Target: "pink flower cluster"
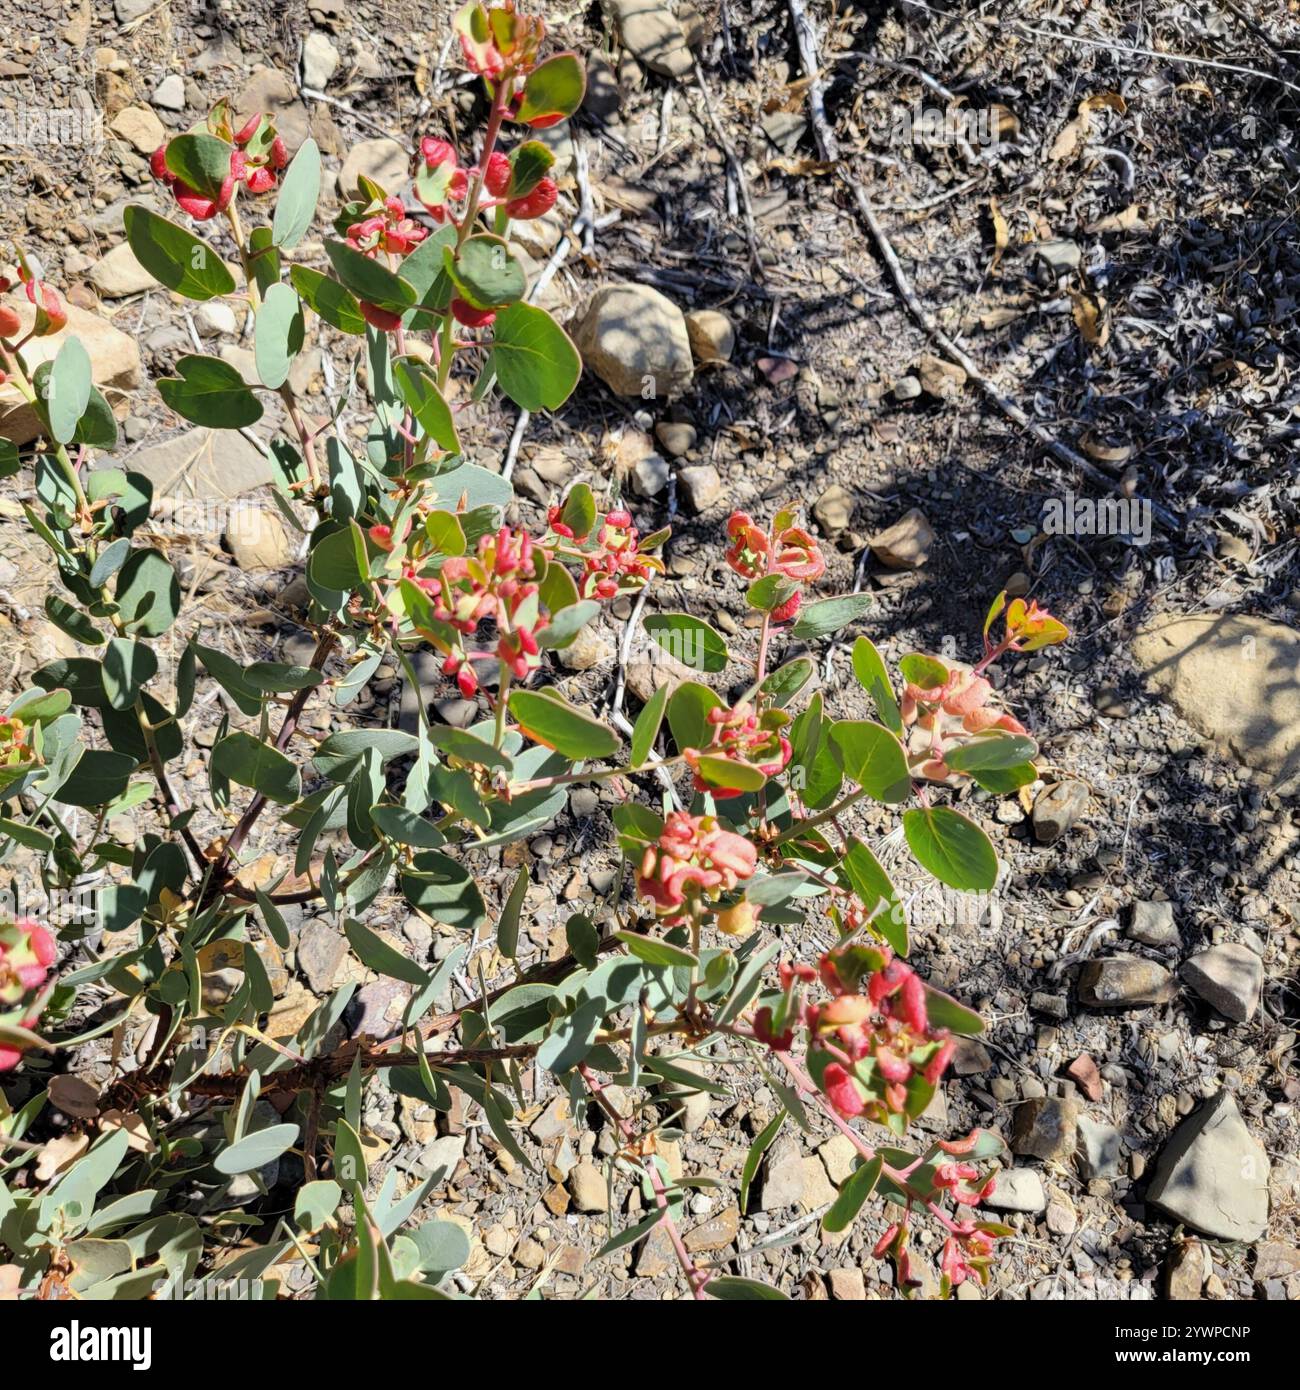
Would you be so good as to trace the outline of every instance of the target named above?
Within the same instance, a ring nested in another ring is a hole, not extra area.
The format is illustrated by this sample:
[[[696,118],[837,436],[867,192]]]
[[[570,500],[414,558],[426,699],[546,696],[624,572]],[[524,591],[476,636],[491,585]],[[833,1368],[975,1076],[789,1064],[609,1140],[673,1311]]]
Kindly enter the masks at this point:
[[[0,1021],[30,1029],[37,1023],[48,991],[44,990],[49,969],[55,963],[56,951],[54,939],[44,927],[30,918],[23,918],[11,923],[0,923]],[[0,1072],[9,1071],[21,1060],[21,1048],[0,1041]]]
[[[793,524],[793,512],[786,510],[778,514],[771,533],[765,532],[743,511],[734,512],[727,522],[726,532],[731,544],[725,555],[726,563],[741,577],[752,580],[774,573],[802,585],[814,582],[826,571],[825,559],[816,540],[804,529]],[[795,619],[802,605],[803,592],[801,587],[769,614],[773,623],[784,623]]]
[[[720,758],[730,762],[752,766],[766,776],[774,776],[785,767],[791,756],[791,745],[783,730],[789,718],[783,710],[765,709],[761,714],[747,701],[732,708],[714,707],[707,716],[712,738],[705,748],[684,750],[685,760],[694,772],[694,787],[699,792],[711,792],[716,800],[733,798],[741,794],[739,790],[717,785],[701,773],[701,757]]]
[[[885,945],[848,942],[822,955],[816,968],[807,964],[781,965],[782,1000],[776,1010],[765,1010],[756,1020],[755,1035],[778,1050],[788,1050],[793,1041],[793,1024],[801,1015],[809,1034],[809,1069],[833,1108],[845,1119],[861,1116],[886,1124],[891,1116],[906,1118],[914,1081],[919,1078],[930,1087],[937,1085],[952,1057],[955,1045],[946,1031],[932,1028],[928,1019],[925,987],[919,976]],[[833,996],[826,1002],[801,1004],[802,989],[817,980]]]
[[[964,669],[953,669],[944,684],[928,688],[907,682],[900,711],[905,724],[917,723],[921,728],[931,728],[938,712],[961,720],[961,728],[968,733],[978,733],[995,727],[1020,735],[1027,731],[1011,714],[987,705],[994,688],[986,678]]]
[[[715,817],[673,812],[667,819],[657,841],[646,846],[636,878],[638,894],[653,901],[657,912],[670,926],[682,921],[688,898],[716,898],[720,893],[733,891],[741,881],[753,876],[758,862],[755,846],[742,836],[724,828]]]
[[[495,620],[498,635],[494,650],[469,652],[461,645],[445,654],[443,673],[454,677],[463,696],[470,699],[479,687],[471,662],[478,660],[497,660],[505,664],[516,679],[525,679],[540,663],[536,632],[547,623],[537,602],[539,570],[536,544],[528,534],[503,526],[495,534],[482,537],[475,555],[446,558],[437,579],[418,581],[432,596],[434,617],[464,635],[473,635],[483,619]]]
[[[235,147],[231,151],[228,172],[215,195],[196,190],[173,173],[165,161],[169,141],[158,147],[151,156],[150,165],[153,175],[173,191],[179,206],[192,217],[200,221],[208,220],[228,208],[241,184],[253,195],[269,192],[276,185],[276,174],[288,164],[289,157],[282,139],[277,135],[271,135],[269,124],[264,127],[265,117],[260,113],[250,118],[241,129],[230,136]]]
[[[563,540],[572,540],[583,546],[580,553],[584,571],[579,581],[579,591],[584,598],[611,599],[621,590],[641,587],[653,574],[662,570],[662,562],[655,557],[641,553],[639,531],[627,509],[619,509],[609,512],[595,529],[595,541],[589,541],[590,531],[577,536],[572,526],[564,520],[565,506],[561,504],[551,507],[548,513],[548,524],[552,533]]]
[[[405,256],[428,236],[427,229],[410,219],[400,198],[393,196],[385,199],[381,210],[347,226],[346,237],[355,249],[372,258],[381,250],[392,255]]]

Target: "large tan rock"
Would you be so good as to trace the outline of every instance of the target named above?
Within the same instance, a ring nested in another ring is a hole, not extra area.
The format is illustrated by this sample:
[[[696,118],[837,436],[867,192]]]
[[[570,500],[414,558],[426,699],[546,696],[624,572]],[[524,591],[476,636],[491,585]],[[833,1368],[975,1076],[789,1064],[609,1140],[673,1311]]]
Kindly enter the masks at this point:
[[[398,193],[408,179],[409,157],[403,147],[397,141],[384,137],[362,140],[352,147],[338,175],[337,186],[340,194],[349,198],[356,192],[358,177],[363,174],[381,186],[390,194]]]
[[[62,333],[32,340],[23,350],[23,357],[32,372],[43,362],[52,360],[69,334],[80,339],[91,360],[93,381],[114,409],[123,415],[129,394],[141,384],[141,358],[135,340],[95,313],[68,305],[68,327]],[[28,443],[42,433],[38,418],[11,383],[0,387],[0,436],[20,445]],[[5,301],[19,312],[22,322],[20,336],[30,330],[35,311],[24,296],[11,296]]]
[[[595,293],[572,332],[585,364],[618,395],[646,399],[676,396],[690,386],[694,372],[691,348],[685,319],[679,307],[653,288],[632,283],[608,285]]]
[[[91,268],[88,279],[103,298],[121,298],[159,287],[153,276],[137,259],[130,245],[124,241],[112,249]]]
[[[1291,785],[1300,782],[1300,633],[1287,626],[1251,615],[1189,616],[1163,621],[1140,631],[1131,646],[1135,662],[1189,722],[1240,761]]]
[[[143,450],[130,459],[130,468],[150,479],[154,486],[155,500],[172,499],[179,505],[191,499],[210,500],[232,499],[270,482],[274,476],[274,468],[264,455],[242,435],[233,430],[211,430],[204,427],[197,427]]]

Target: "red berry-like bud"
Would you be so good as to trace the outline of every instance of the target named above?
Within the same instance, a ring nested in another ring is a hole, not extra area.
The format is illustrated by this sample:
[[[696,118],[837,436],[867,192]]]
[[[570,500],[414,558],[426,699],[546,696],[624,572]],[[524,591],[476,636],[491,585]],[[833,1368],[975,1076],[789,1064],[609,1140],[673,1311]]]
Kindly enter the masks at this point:
[[[454,169],[457,164],[457,157],[454,147],[447,141],[431,137],[424,137],[420,144],[421,158],[431,170],[449,162]]]
[[[359,305],[362,315],[368,323],[384,332],[393,332],[398,328],[401,322],[401,315],[381,308],[367,301],[361,300]]]
[[[485,309],[479,309],[458,297],[453,297],[451,305],[452,313],[456,320],[464,326],[470,328],[478,328],[488,326],[494,322],[496,315],[495,310]]]
[[[167,142],[163,142],[153,153],[150,158],[150,169],[155,178],[170,185],[176,181],[176,177],[166,165]]]
[[[489,159],[485,177],[485,186],[489,194],[494,197],[503,197],[509,186],[512,175],[512,168],[509,158],[502,151],[494,151]]]
[[[543,178],[529,194],[512,200],[506,204],[506,212],[510,218],[518,220],[529,220],[544,216],[555,205],[558,195],[558,187],[551,178]]]
[[[21,320],[17,312],[9,306],[0,305],[0,339],[12,338],[17,335],[21,327]]]

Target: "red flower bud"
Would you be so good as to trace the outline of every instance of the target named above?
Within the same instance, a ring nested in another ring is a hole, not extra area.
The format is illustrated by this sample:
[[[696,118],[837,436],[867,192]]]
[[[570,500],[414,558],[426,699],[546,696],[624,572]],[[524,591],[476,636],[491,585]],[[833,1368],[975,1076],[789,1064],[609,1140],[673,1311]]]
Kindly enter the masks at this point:
[[[153,153],[150,158],[150,168],[154,177],[170,186],[176,182],[176,175],[167,167],[166,160],[167,143],[163,142]]]
[[[17,312],[9,306],[0,305],[0,339],[12,338],[17,335],[21,328],[21,319]]]
[[[257,113],[249,119],[243,127],[233,137],[236,145],[242,146],[247,144],[256,133],[262,121],[262,113]]]
[[[66,326],[68,317],[66,307],[53,289],[42,281],[32,279],[26,282],[25,289],[29,301],[36,306],[37,313],[32,332],[34,336],[46,336],[59,332]]]
[[[494,151],[488,161],[485,177],[485,186],[489,194],[494,197],[502,197],[507,192],[513,172],[509,157],[500,151]]]
[[[512,200],[506,204],[506,213],[511,219],[522,220],[534,219],[545,215],[555,205],[558,195],[558,187],[551,178],[543,178],[529,194]]]
[[[381,308],[367,301],[361,300],[359,305],[362,315],[368,323],[384,332],[393,332],[398,328],[401,322],[402,315]]]
[[[474,328],[486,327],[494,322],[496,315],[495,310],[476,308],[459,297],[453,297],[451,304],[452,313],[455,319],[465,327]]]

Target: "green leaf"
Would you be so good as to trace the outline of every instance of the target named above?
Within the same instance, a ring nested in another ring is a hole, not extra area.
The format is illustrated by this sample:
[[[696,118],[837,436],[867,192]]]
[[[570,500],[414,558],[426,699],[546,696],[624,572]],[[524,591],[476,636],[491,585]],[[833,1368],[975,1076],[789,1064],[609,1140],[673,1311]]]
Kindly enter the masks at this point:
[[[773,1143],[784,1124],[787,1114],[786,1110],[780,1109],[756,1137],[748,1150],[742,1170],[739,1193],[739,1207],[742,1212],[747,1209],[749,1190],[764,1155]]]
[[[527,289],[527,277],[520,262],[514,257],[505,239],[492,234],[480,233],[467,238],[456,253],[449,247],[444,249],[444,264],[448,274],[462,297],[477,309],[499,308],[521,300]]]
[[[934,689],[943,685],[947,682],[950,673],[946,665],[938,659],[918,653],[909,653],[900,660],[899,667],[901,673],[907,682],[924,690]]]
[[[849,841],[839,863],[840,871],[869,913],[883,903],[884,910],[872,920],[872,926],[881,933],[898,954],[905,956],[909,949],[907,925],[904,909],[890,878],[870,848],[855,837]]]
[[[416,307],[407,314],[405,321],[407,327],[421,331],[438,330],[440,316],[448,309],[453,291],[452,282],[446,272],[443,252],[446,247],[454,247],[458,234],[455,226],[449,223],[434,230],[401,261],[400,275],[412,286],[416,296]]]
[[[521,866],[502,911],[497,928],[497,945],[502,955],[509,959],[516,959],[520,918],[529,882],[527,866]]]
[[[290,282],[302,300],[323,320],[342,332],[357,336],[365,336],[366,324],[355,296],[339,282],[320,272],[302,265],[293,265],[289,271]]]
[[[417,358],[399,357],[394,363],[394,382],[398,392],[427,436],[446,452],[459,454],[461,445],[450,409],[437,386],[434,372]]]
[[[53,437],[60,445],[71,442],[79,422],[89,403],[92,382],[91,361],[79,338],[69,336],[65,339],[54,360],[45,385],[45,407]]]
[[[792,635],[798,639],[811,640],[831,635],[857,619],[869,608],[873,600],[869,593],[859,593],[830,598],[806,605],[801,610],[792,629]]]
[[[355,521],[349,521],[347,525],[323,536],[310,551],[307,568],[309,576],[314,583],[324,589],[348,594],[361,585],[368,573],[368,560],[364,536]]]
[[[437,849],[446,843],[446,838],[432,822],[403,807],[388,805],[377,805],[371,808],[371,819],[376,829],[386,837],[399,843],[417,848]]]
[[[278,693],[312,688],[320,684],[324,678],[320,671],[311,667],[265,661],[253,662],[243,669],[247,684],[257,690]]]
[[[514,766],[510,755],[469,731],[449,726],[434,726],[428,730],[428,737],[433,746],[457,760],[478,766],[510,770]]]
[[[463,1266],[470,1257],[471,1250],[469,1237],[460,1225],[448,1220],[433,1220],[420,1225],[411,1235],[419,1254],[421,1271],[436,1279]]]
[[[904,801],[911,795],[911,784],[905,751],[898,738],[882,725],[869,721],[841,721],[831,726],[831,738],[839,752],[845,774],[874,799],[891,805]]]
[[[324,776],[334,779],[340,773],[345,780],[354,761],[371,748],[378,750],[382,762],[418,752],[418,741],[414,736],[399,730],[378,729],[374,730],[347,730],[330,735],[320,744],[312,761],[314,768]]]
[[[131,551],[131,543],[128,537],[120,537],[107,545],[99,554],[92,565],[88,579],[89,586],[94,589],[101,589],[108,581],[123,566]]]
[[[21,466],[20,455],[17,447],[12,440],[0,437],[0,480],[6,479],[17,473]]]
[[[976,1035],[985,1031],[985,1024],[980,1016],[944,992],[925,984],[927,1016],[933,1028],[944,1029],[963,1035]]]
[[[668,702],[667,714],[670,731],[678,750],[706,747],[712,742],[712,728],[707,717],[711,710],[721,707],[723,702],[713,690],[699,682],[683,682],[672,694]]]
[[[87,405],[74,432],[72,443],[109,451],[116,449],[118,442],[118,431],[117,422],[107,401],[97,388],[92,385],[89,393]]]
[[[217,1155],[213,1164],[217,1171],[231,1176],[263,1168],[286,1152],[298,1138],[299,1126],[295,1124],[279,1124],[252,1132]]]
[[[722,1301],[790,1301],[788,1296],[775,1287],[760,1281],[732,1276],[721,1276],[709,1280],[705,1290],[709,1297]]]
[[[320,151],[314,139],[308,138],[303,143],[283,176],[272,222],[272,240],[282,250],[288,250],[297,245],[310,227],[316,211],[321,185],[321,162]]]
[[[1029,762],[1004,769],[981,769],[972,773],[973,780],[983,789],[995,795],[1007,795],[1033,783],[1039,775],[1036,767]]]
[[[809,658],[800,657],[785,664],[767,676],[759,689],[779,708],[786,708],[812,677],[815,665]]]
[[[829,1233],[840,1233],[852,1224],[866,1200],[875,1188],[883,1167],[883,1159],[878,1155],[869,1161],[862,1163],[844,1182],[836,1199],[822,1219],[822,1229]]]
[[[391,312],[402,314],[415,303],[415,292],[410,284],[378,262],[338,240],[326,240],[325,250],[341,282],[359,299]]]
[[[902,719],[885,663],[878,650],[868,637],[860,636],[855,642],[852,653],[853,670],[857,679],[872,700],[880,722],[900,738],[903,732]]]
[[[224,260],[205,242],[182,227],[141,206],[130,205],[122,215],[128,241],[137,260],[164,287],[193,301],[201,302],[236,291],[236,282]]]
[[[179,614],[181,601],[179,582],[169,561],[158,550],[137,548],[118,571],[115,587],[115,595],[122,621],[131,633],[146,637],[160,637],[171,627]]]
[[[507,397],[522,409],[532,412],[558,409],[570,396],[581,375],[582,365],[577,349],[567,334],[545,310],[520,301],[498,311],[493,327],[492,364],[501,388]]]
[[[646,616],[643,621],[644,629],[660,647],[684,665],[696,671],[715,673],[725,669],[729,656],[724,640],[710,625],[685,613],[669,613]]]
[[[547,626],[537,632],[537,642],[543,650],[556,650],[568,647],[577,637],[584,627],[600,614],[600,604],[592,600],[583,600],[567,606],[554,615]]]
[[[524,196],[533,191],[554,166],[555,156],[548,146],[539,140],[527,140],[514,147],[509,154],[511,176],[505,196],[512,199]]]
[[[382,975],[401,980],[420,988],[429,984],[429,976],[425,971],[358,921],[349,918],[344,925],[344,931],[354,951],[363,964]]]
[[[594,997],[581,1002],[573,1013],[556,1021],[551,1031],[539,1047],[536,1058],[538,1065],[557,1074],[562,1074],[571,1070],[586,1058],[605,1016],[607,1004],[603,997]]]
[[[342,1187],[332,1179],[317,1179],[300,1186],[295,1198],[294,1218],[300,1228],[310,1233],[320,1230],[333,1215],[342,1199]]]
[[[76,641],[85,645],[96,646],[101,645],[105,639],[92,619],[82,611],[55,594],[47,594],[45,601],[45,611],[50,620],[59,628]]]
[[[194,650],[208,671],[244,714],[255,717],[261,712],[262,697],[259,691],[247,682],[243,666],[221,651],[195,643]]]
[[[258,377],[265,387],[276,391],[287,380],[294,360],[303,347],[305,336],[305,323],[301,304],[294,290],[281,282],[271,285],[256,313],[254,345]]]
[[[630,747],[630,765],[635,768],[644,766],[656,740],[662,722],[670,691],[669,685],[665,682],[657,688],[638,716],[633,729]]]
[[[188,132],[167,141],[165,161],[168,170],[192,189],[211,198],[218,197],[225,180],[230,174],[231,146],[211,134]]]
[[[698,958],[691,952],[660,939],[648,937],[632,931],[616,931],[614,936],[626,944],[631,955],[651,965],[692,968],[699,964]]]
[[[598,512],[593,492],[588,484],[579,482],[572,487],[565,498],[561,514],[561,523],[571,529],[574,536],[580,539],[587,537],[594,527]]]
[[[787,601],[799,588],[799,584],[781,573],[766,575],[753,581],[746,592],[746,600],[749,605],[759,611],[769,613]]]
[[[403,895],[411,905],[435,920],[460,929],[475,931],[486,921],[486,907],[470,872],[462,865],[435,850],[416,854],[410,870],[401,875],[400,884]]]
[[[527,77],[520,106],[512,115],[513,119],[525,124],[548,126],[574,114],[582,104],[586,88],[586,73],[583,65],[574,53],[559,53],[537,65]]]
[[[987,772],[1005,771],[1026,763],[1039,752],[1036,743],[1026,736],[992,732],[977,735],[966,742],[947,749],[944,754],[944,761],[952,770],[972,773],[976,771]]]
[[[568,758],[585,760],[610,757],[620,748],[620,738],[614,731],[590,715],[569,704],[561,698],[535,691],[515,690],[510,693],[508,704],[510,712],[522,731],[534,741],[554,749]]]
[[[947,807],[909,809],[903,813],[903,831],[909,847],[915,859],[943,883],[960,891],[988,891],[995,886],[998,870],[997,855],[986,834],[966,817]]]
[[[115,710],[124,710],[133,706],[143,686],[158,673],[158,661],[153,649],[145,643],[119,638],[109,642],[103,659],[102,674],[105,692],[109,703]]]
[[[235,367],[218,358],[210,356],[188,355],[177,360],[176,369],[181,375],[177,378],[163,378],[157,382],[158,391],[167,405],[185,418],[197,424],[214,428],[235,429],[249,426],[261,419],[263,408]]]
[[[296,765],[280,751],[244,732],[235,732],[218,742],[212,750],[211,763],[214,771],[240,785],[251,788],[275,803],[290,804],[298,800],[301,791],[300,774]]]
[[[695,760],[695,769],[702,780],[711,786],[744,792],[752,792],[761,789],[766,783],[766,777],[756,766],[724,757],[702,753]]]
[[[124,792],[137,765],[136,759],[126,754],[106,750],[86,749],[56,794],[56,799],[64,804],[87,808],[103,806],[114,800]]]

